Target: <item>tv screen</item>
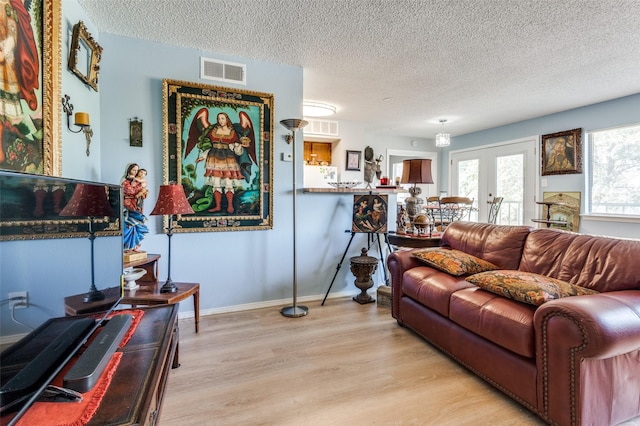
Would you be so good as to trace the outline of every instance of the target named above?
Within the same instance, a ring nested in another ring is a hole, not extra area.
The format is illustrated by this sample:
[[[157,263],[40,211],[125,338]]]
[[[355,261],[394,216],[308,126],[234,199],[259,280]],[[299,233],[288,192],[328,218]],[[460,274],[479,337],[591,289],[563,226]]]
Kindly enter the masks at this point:
[[[122,212],[122,194],[120,185],[100,183],[5,171],[0,171],[0,348],[0,411],[2,424],[15,422],[30,406],[101,323],[100,315],[88,321],[75,317],[65,317],[65,297],[80,295],[90,303],[99,299],[103,290],[121,285],[123,269]],[[101,310],[109,310],[119,301],[110,296],[108,304],[101,305]],[[68,336],[64,343],[56,339],[61,335]],[[35,374],[37,383],[31,383]],[[44,366],[43,362],[55,365]]]

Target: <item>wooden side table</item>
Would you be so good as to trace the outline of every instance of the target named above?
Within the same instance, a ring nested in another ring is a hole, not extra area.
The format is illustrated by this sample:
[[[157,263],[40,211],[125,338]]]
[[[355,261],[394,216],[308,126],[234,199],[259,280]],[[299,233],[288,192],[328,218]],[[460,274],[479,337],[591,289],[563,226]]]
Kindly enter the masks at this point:
[[[200,287],[199,283],[192,283],[174,282],[179,289],[174,293],[160,293],[161,284],[147,285],[141,286],[135,290],[125,290],[124,295],[120,303],[134,306],[135,307],[139,305],[167,305],[176,304],[192,296],[194,304],[195,331],[199,333],[199,291]],[[93,302],[83,302],[84,293],[64,298],[65,310],[65,315],[78,315],[95,312],[103,311],[109,308],[119,296],[120,287],[115,287],[104,290],[105,296],[104,300]]]
[[[437,236],[427,237],[429,236],[419,236],[412,234],[396,234],[388,233],[388,242],[392,245],[398,247],[420,248],[435,247],[439,247],[441,242],[441,235]]]
[[[146,270],[146,274],[136,281],[139,283],[156,283],[158,279],[158,261],[161,256],[160,254],[147,254],[147,258],[124,263],[124,268],[135,267],[140,267]]]
[[[138,305],[156,305],[175,304],[188,298],[193,295],[194,309],[195,329],[196,333],[199,332],[199,297],[200,283],[194,283],[174,282],[178,289],[175,293],[161,293],[160,288],[162,283],[141,286],[135,290],[126,290],[121,303],[131,305],[135,307]]]

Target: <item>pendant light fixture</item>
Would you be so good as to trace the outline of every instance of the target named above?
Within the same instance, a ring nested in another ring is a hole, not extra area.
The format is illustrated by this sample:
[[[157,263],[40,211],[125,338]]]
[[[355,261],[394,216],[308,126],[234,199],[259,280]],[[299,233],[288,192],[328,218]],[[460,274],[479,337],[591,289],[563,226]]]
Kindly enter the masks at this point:
[[[444,131],[444,124],[448,121],[445,119],[441,119],[439,120],[442,125],[442,131],[436,135],[435,142],[435,146],[438,147],[446,147],[450,145],[450,134]]]

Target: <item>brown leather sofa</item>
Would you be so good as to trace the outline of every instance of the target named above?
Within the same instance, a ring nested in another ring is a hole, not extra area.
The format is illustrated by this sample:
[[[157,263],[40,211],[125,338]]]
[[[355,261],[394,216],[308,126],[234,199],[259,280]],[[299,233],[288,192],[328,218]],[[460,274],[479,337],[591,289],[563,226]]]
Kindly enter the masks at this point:
[[[410,250],[393,252],[386,260],[392,279],[392,314],[399,324],[414,331],[480,377],[510,396],[551,424],[566,425],[614,425],[640,415],[640,241],[591,236],[554,230],[464,222],[455,222],[446,229],[440,245],[463,251],[488,261],[501,268],[541,274],[601,292],[593,295],[566,297],[534,306],[491,293],[465,281],[465,276],[455,277],[419,262]]]

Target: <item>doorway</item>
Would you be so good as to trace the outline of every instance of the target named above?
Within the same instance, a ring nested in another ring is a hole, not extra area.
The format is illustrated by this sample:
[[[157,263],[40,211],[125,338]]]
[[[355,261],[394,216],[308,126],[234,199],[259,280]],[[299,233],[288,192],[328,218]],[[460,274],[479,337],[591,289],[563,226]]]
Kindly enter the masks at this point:
[[[466,150],[450,152],[451,166],[450,183],[449,187],[452,194],[472,198],[474,202],[474,209],[470,217],[471,221],[487,222],[489,202],[496,196],[504,198],[495,223],[506,225],[525,225],[530,223],[535,213],[535,198],[537,182],[537,163],[536,148],[538,144],[538,138],[535,136]]]

